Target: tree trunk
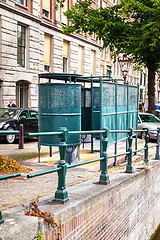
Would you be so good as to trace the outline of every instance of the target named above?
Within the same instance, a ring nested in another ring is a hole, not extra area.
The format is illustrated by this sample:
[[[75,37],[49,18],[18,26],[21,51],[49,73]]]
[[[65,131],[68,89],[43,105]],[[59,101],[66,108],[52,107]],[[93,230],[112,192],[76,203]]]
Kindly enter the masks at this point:
[[[150,65],[149,63],[148,68],[148,111],[149,113],[153,113],[154,115],[156,107],[155,106],[155,71],[151,63]]]

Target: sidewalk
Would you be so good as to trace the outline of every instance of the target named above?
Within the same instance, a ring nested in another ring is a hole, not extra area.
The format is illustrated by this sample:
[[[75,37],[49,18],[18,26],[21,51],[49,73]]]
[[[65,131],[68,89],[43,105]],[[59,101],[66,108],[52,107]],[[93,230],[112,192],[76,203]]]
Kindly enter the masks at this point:
[[[38,196],[44,196],[53,193],[53,198],[58,185],[58,180],[57,173],[53,173],[47,174],[29,179],[26,178],[27,173],[22,173],[20,177],[4,180],[1,181],[0,188],[1,195],[0,200],[0,208],[2,211],[14,206],[30,201],[34,199]],[[25,149],[18,149],[18,146],[15,144],[9,148],[7,143],[5,147],[9,149],[4,150],[4,146],[0,145],[0,154],[10,157],[16,156],[14,157],[19,158],[19,162],[24,166],[32,170],[30,173],[42,171],[56,167],[59,160],[59,153],[57,153],[58,148],[54,148],[53,155],[50,159],[49,154],[42,155],[40,164],[37,157],[21,160],[21,157],[27,156],[27,152],[33,153],[37,153],[37,142],[30,142],[25,144]],[[88,164],[79,167],[71,168],[67,170],[66,179],[66,188],[91,179],[100,175],[99,162]],[[85,149],[81,149],[80,161],[87,161],[87,160],[99,158],[99,152],[95,151],[92,155],[90,152],[90,145],[86,143]],[[120,167],[125,167],[125,160],[124,156],[118,158],[117,165],[118,166],[114,167],[113,166],[114,159],[109,159],[108,164],[108,169],[109,174],[116,171]],[[118,154],[119,153],[125,152],[125,143],[121,142],[119,146]],[[108,147],[108,155],[114,155],[114,149],[113,145]],[[134,160],[141,159],[144,155],[142,152],[136,156],[134,156]],[[139,148],[143,148],[145,142],[139,139]],[[155,155],[155,148],[149,150],[151,157]],[[7,154],[3,154],[6,150]],[[47,151],[47,146],[44,150]],[[155,143],[149,143],[152,145]]]

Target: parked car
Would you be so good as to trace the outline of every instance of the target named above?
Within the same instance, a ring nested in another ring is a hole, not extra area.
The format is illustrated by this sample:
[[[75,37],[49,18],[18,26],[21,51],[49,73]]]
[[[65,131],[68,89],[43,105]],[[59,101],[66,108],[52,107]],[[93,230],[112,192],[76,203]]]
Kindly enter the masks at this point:
[[[157,139],[157,128],[160,127],[160,119],[154,115],[149,113],[139,113],[138,118],[138,129],[142,130],[143,129],[148,128],[152,131],[149,132],[149,135],[150,139]],[[145,138],[145,132],[142,132],[138,133],[138,136],[143,139]]]
[[[30,109],[25,108],[27,109],[10,108],[4,109],[0,108],[0,130],[11,130],[9,131],[15,130],[19,130],[19,129],[20,124],[23,124],[24,130],[24,134],[28,132],[38,132],[38,111]],[[17,136],[9,134],[11,135],[0,135],[0,138],[4,138],[5,139],[7,143],[14,143],[15,139],[16,141],[16,137]]]

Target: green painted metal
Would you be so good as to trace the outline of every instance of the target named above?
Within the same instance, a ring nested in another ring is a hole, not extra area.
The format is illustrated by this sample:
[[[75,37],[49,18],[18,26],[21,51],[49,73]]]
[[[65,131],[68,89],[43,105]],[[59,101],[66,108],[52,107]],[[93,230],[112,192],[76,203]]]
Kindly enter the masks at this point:
[[[77,84],[55,83],[40,83],[39,86],[39,132],[44,132],[55,131],[61,127],[65,126],[71,131],[81,131],[81,85]],[[59,142],[59,138],[56,136],[50,136],[48,137],[40,137],[39,141],[41,145],[52,146],[58,146]],[[74,136],[69,136],[67,140],[67,146],[80,145],[81,142],[80,135],[76,135]]]
[[[3,224],[4,222],[4,221],[2,217],[2,213],[0,209],[0,224]]]
[[[99,103],[101,103],[101,95],[102,97],[101,91],[101,87],[95,87],[93,87],[92,102],[92,128],[90,129],[94,130],[97,129],[101,129],[101,109],[102,111],[101,106],[103,106]],[[100,77],[100,86],[101,86],[102,82],[102,80]]]
[[[124,155],[128,155],[130,153],[128,152],[122,152],[124,153],[120,153],[115,155],[116,154],[108,156],[108,160],[110,158],[121,156]]]
[[[92,100],[91,93],[91,89],[87,88],[82,88],[81,91],[81,111],[82,115],[81,120],[81,128],[84,132],[85,131],[93,129],[91,127],[92,118],[91,113],[92,115],[91,106],[91,98]]]
[[[128,162],[126,168],[126,173],[133,173],[132,157],[132,149],[133,135],[133,129],[131,128],[129,133],[128,134],[128,153],[129,151],[128,158]]]
[[[103,107],[102,103],[103,99],[103,94],[102,90],[103,92],[102,87],[102,77],[100,77],[100,97],[99,95],[100,101],[100,129],[104,128],[105,127],[107,126],[103,126],[103,119],[102,115],[103,111]],[[100,134],[100,156],[102,156],[102,150],[103,152],[102,147],[102,134]],[[100,162],[100,170],[102,169],[102,165],[101,167],[102,162]]]
[[[149,159],[148,161],[148,149],[149,135],[149,130],[147,127],[146,131],[147,130],[145,137],[145,148],[144,146],[145,150],[145,154],[144,159],[145,163],[148,163]]]
[[[132,154],[133,153],[139,152],[146,149],[144,148],[140,148],[142,149],[132,150]]]
[[[19,133],[19,131],[13,130],[15,131],[2,130],[0,131],[0,135],[7,135],[5,134],[9,135],[8,134],[18,135]]]
[[[100,161],[104,159],[104,157],[100,157],[100,158],[90,160],[83,162],[81,162],[67,166],[67,170],[69,168],[71,168],[83,165],[91,163]]]
[[[4,175],[0,176],[0,180],[3,180],[16,177],[21,176],[21,173],[16,173],[12,174]]]
[[[116,130],[124,130],[132,127],[133,128],[135,129],[135,124],[137,127],[137,114],[138,110],[137,99],[137,87],[129,86],[128,84],[126,85],[118,84],[116,80],[115,83],[107,82],[103,82],[103,98],[102,102],[103,110],[102,116],[103,114],[103,127],[108,127],[109,129]],[[128,136],[123,132],[117,134],[113,133],[108,136],[109,143],[112,143],[125,138]]]
[[[105,133],[103,134],[102,147],[102,152],[103,160],[101,160],[101,172],[100,179],[99,183],[103,184],[107,184],[111,181],[109,181],[109,176],[107,170],[108,158],[107,151],[108,141],[107,137],[109,133],[109,129],[107,128],[105,128]]]
[[[69,200],[68,195],[68,193],[65,186],[65,180],[67,169],[67,165],[65,161],[65,157],[67,146],[66,142],[67,140],[68,132],[67,128],[60,128],[60,131],[63,131],[63,133],[60,137],[61,143],[59,144],[60,160],[58,166],[60,168],[61,168],[58,172],[58,186],[57,190],[55,194],[55,201],[65,202]]]
[[[27,175],[28,180],[30,178],[32,178],[38,176],[39,176],[51,173],[56,172],[60,170],[61,170],[60,166],[59,168],[55,168],[47,170],[34,173],[30,174]]]
[[[29,137],[33,137],[46,136],[46,137],[49,136],[57,136],[61,134],[60,132],[39,132],[37,133],[27,133],[26,136]]]
[[[39,74],[39,79],[44,79],[42,78],[47,79],[49,79],[51,83],[51,79],[58,80],[64,80],[65,82],[69,82],[73,81],[71,82],[76,82],[76,79],[81,77],[82,76],[78,74],[62,73],[43,73]]]
[[[27,133],[26,136],[30,137],[45,136],[45,137],[50,136],[60,136],[60,135],[64,133],[62,132],[39,132],[37,133]],[[100,134],[106,132],[103,130],[93,130],[89,131],[69,131],[68,134],[71,135],[86,134]],[[127,132],[126,130],[125,132]]]
[[[102,129],[103,127],[107,127],[113,130],[124,130],[130,128],[137,129],[138,123],[138,94],[139,92],[138,87],[133,86],[129,86],[129,84],[119,84],[118,80],[114,80],[105,76],[98,76],[96,77],[92,76],[87,79],[91,84],[91,89],[87,88],[82,88],[82,130],[93,129],[91,130],[98,129]],[[116,133],[112,132],[108,137],[109,144],[114,143],[115,145],[115,156],[117,153],[117,142],[120,140],[127,139],[127,133],[123,132]],[[91,135],[91,152],[93,152],[93,137],[96,137],[96,135]],[[87,101],[90,102],[91,106],[90,105],[86,107],[86,98],[85,94],[89,95],[88,96]],[[126,149],[128,149],[128,141],[126,141]],[[102,155],[102,145],[100,148],[100,152]],[[116,156],[115,158],[114,165],[116,165]],[[100,135],[101,141],[103,137]],[[136,150],[137,148],[137,140],[136,142]],[[89,97],[91,97],[91,102],[89,98]],[[102,141],[99,142],[102,143]]]
[[[148,146],[148,149],[151,148],[159,146],[157,145],[159,144],[155,144],[151,146]]]
[[[115,129],[117,129],[117,110],[118,112],[117,107],[117,79],[115,82],[115,115],[116,113],[115,118]],[[118,138],[117,140],[117,134],[115,134],[115,153],[114,162],[114,166],[116,166],[117,162],[117,155],[116,157],[117,151],[117,142]]]
[[[93,97],[93,82],[91,78],[91,129],[93,129],[93,110],[94,106]],[[91,138],[91,153],[95,152],[94,151],[94,147],[93,145],[94,141],[94,137],[92,133]]]
[[[157,145],[156,152],[155,159],[160,159],[160,152],[159,154],[160,148],[160,128],[157,128]]]
[[[131,128],[127,130],[110,130],[107,128],[103,128],[102,130],[86,131],[73,131],[69,132],[67,128],[63,127],[59,129],[59,132],[56,132],[60,139],[61,143],[59,144],[60,160],[57,168],[39,172],[27,175],[27,178],[35,177],[41,175],[58,171],[58,186],[57,190],[55,194],[55,200],[61,202],[65,202],[69,200],[68,195],[68,193],[65,186],[65,181],[67,169],[91,163],[100,161],[101,163],[101,173],[99,183],[101,184],[105,184],[109,183],[109,176],[107,170],[108,159],[117,156],[125,155],[128,156],[128,161],[126,169],[126,173],[133,173],[132,158],[132,154],[136,151],[132,151],[132,145],[134,132],[137,132],[138,130],[133,131],[133,129]],[[84,134],[95,134],[99,133],[103,136],[102,143],[102,155],[100,158],[78,163],[68,166],[66,165],[65,160],[65,155],[67,147],[66,143],[68,135],[73,134],[71,135],[81,134],[79,133]],[[107,155],[108,138],[107,140],[109,133],[121,133],[121,132],[126,134],[127,132],[128,134],[128,150],[129,151],[118,154],[110,156]],[[145,150],[145,159],[147,163],[148,161],[148,150],[149,148],[157,146],[159,144],[155,144],[151,146],[148,146],[149,134],[149,130],[147,129],[143,131],[147,132],[146,133],[146,143],[144,148],[136,150],[137,152],[140,151]]]

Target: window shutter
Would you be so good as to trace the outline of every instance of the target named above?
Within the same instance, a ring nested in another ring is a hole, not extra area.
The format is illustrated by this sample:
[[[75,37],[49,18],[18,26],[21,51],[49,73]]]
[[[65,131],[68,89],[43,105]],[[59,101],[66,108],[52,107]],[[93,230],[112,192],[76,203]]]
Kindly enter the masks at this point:
[[[66,12],[68,9],[68,0],[65,0],[64,3],[64,7],[62,9],[62,23],[66,25],[67,25],[67,21],[68,21],[66,16],[65,16],[63,12]]]
[[[43,3],[42,8],[48,11],[49,13],[50,11],[50,0],[43,0]]]
[[[51,56],[50,52],[51,46],[51,40],[49,36],[45,35],[44,38],[44,65],[49,65],[50,67],[50,60]]]
[[[69,58],[68,57],[68,43],[64,41],[63,44],[63,57]]]

